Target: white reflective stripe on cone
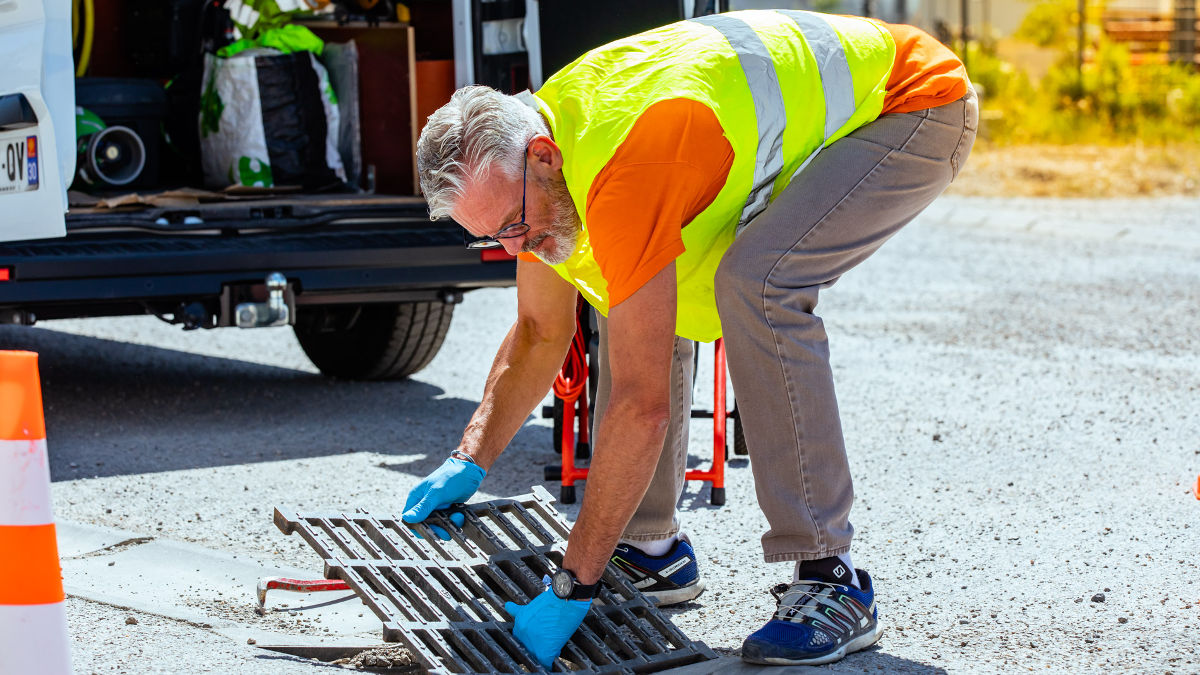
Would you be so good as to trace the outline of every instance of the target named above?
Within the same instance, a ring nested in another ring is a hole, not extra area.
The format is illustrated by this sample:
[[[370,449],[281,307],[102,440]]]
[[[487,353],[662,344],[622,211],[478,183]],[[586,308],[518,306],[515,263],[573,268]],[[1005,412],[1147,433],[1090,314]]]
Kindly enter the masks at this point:
[[[0,606],[0,675],[64,675],[72,672],[64,606],[62,602],[44,605],[18,605]]]
[[[0,440],[0,525],[15,525],[22,526],[51,524],[53,520],[51,505],[46,441],[41,439],[32,441]]]

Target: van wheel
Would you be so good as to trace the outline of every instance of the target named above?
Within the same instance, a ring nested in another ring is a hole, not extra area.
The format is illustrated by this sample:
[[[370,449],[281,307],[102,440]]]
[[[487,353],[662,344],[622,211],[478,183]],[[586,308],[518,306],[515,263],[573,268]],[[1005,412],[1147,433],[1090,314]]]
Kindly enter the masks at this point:
[[[441,347],[450,326],[454,305],[437,301],[388,304],[335,305],[300,308],[294,328],[295,335],[307,356],[324,375],[346,379],[380,380],[403,379],[419,371],[430,363]]]

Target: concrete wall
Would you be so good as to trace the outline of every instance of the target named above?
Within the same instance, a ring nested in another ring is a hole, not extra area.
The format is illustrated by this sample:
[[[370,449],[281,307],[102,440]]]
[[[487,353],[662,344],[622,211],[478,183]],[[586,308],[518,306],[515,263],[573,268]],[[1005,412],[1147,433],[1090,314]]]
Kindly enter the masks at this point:
[[[960,23],[961,0],[873,0],[874,16],[887,21],[911,23],[928,30],[932,29],[939,19],[956,32]],[[1009,35],[1016,29],[1029,7],[1028,3],[1017,0],[968,0],[968,16],[973,34],[978,34],[986,22],[991,24],[993,34],[1001,36]],[[810,10],[833,4],[831,11],[849,14],[862,14],[865,4],[862,0],[840,0],[834,3],[826,3],[819,0],[730,0],[730,9],[764,9],[781,8]],[[1171,0],[1129,0],[1135,2],[1165,2],[1169,4]]]
[[[977,36],[986,24],[990,26],[992,34],[1002,37],[1013,34],[1030,7],[1029,3],[1011,0],[968,0],[967,10],[971,33]],[[918,6],[913,12],[912,22],[927,29],[932,28],[940,18],[956,32],[961,22],[961,0],[924,0],[914,3]]]
[[[810,10],[821,9],[838,13],[862,15],[865,5],[864,0],[839,0],[835,2],[823,2],[819,0],[730,0],[730,9],[799,9]],[[912,16],[911,8],[920,4],[920,0],[873,0],[874,11],[873,16],[887,21],[900,22],[907,18],[900,16],[900,8],[906,5],[911,10],[905,13]]]

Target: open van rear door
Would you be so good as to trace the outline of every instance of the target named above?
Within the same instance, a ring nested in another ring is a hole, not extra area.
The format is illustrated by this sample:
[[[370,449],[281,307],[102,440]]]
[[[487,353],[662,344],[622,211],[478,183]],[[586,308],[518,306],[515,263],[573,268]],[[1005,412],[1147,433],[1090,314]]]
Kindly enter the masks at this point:
[[[63,236],[65,232],[66,192],[75,171],[74,78],[71,45],[70,0],[0,0],[0,242]]]

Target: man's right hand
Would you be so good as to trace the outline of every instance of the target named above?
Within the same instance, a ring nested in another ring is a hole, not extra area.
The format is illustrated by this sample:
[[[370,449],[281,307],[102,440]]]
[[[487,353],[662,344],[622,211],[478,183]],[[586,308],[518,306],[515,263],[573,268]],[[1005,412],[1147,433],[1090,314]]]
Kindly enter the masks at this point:
[[[592,604],[592,600],[582,601],[560,599],[551,589],[547,588],[526,605],[507,602],[503,609],[514,618],[513,634],[535,657],[545,670],[551,670],[555,659],[581,624]],[[543,583],[549,583],[549,578],[544,578]]]
[[[402,518],[404,522],[412,524],[422,522],[435,511],[447,508],[456,503],[463,503],[473,495],[486,475],[486,471],[476,464],[451,456],[436,470],[422,481],[408,494]],[[438,526],[430,526],[440,539],[449,540],[450,535]]]

